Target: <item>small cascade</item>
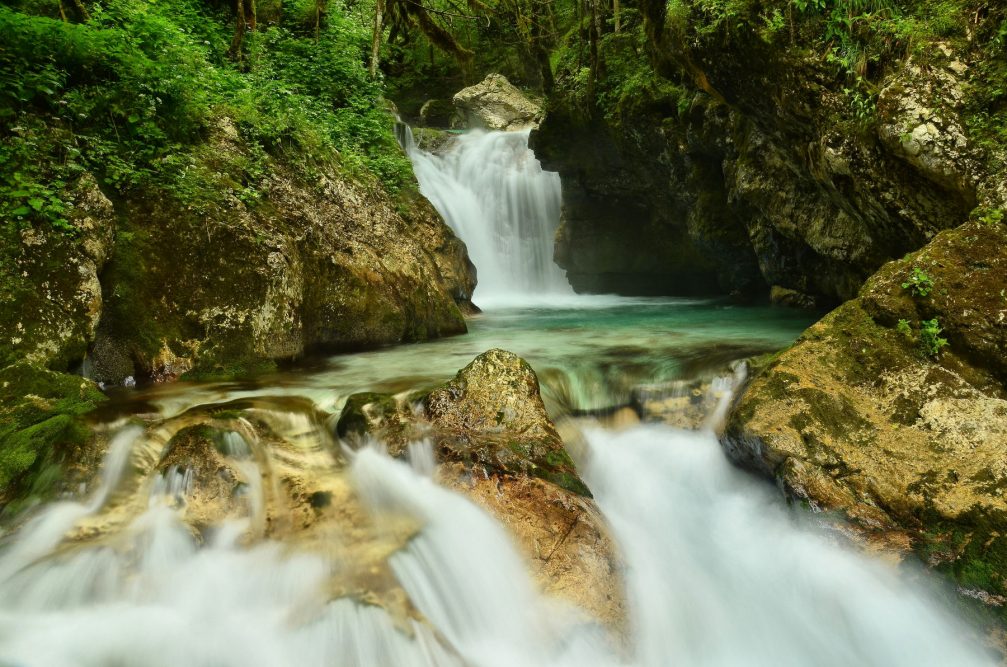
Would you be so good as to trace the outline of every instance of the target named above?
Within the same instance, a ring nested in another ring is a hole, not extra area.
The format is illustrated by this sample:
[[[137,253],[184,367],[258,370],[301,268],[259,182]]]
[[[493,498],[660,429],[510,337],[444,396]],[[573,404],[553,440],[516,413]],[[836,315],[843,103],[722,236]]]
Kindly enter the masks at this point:
[[[545,171],[528,146],[530,130],[511,132],[487,132],[476,130],[458,136],[442,155],[434,155],[416,147],[408,126],[400,126],[400,138],[412,161],[421,190],[467,246],[469,254],[478,271],[478,284],[473,300],[482,307],[499,303],[523,304],[554,296],[572,295],[572,291],[562,271],[553,260],[554,236],[560,220],[561,202],[560,178],[557,173]]]
[[[772,489],[728,465],[709,427],[693,432],[652,424],[616,432],[588,430],[579,465],[625,559],[626,628],[621,633],[586,616],[570,602],[542,594],[504,526],[453,488],[440,485],[430,443],[412,443],[407,462],[392,460],[378,445],[355,452],[330,449],[308,414],[279,410],[250,407],[241,418],[213,409],[172,418],[147,431],[127,424],[114,435],[89,500],[52,503],[0,547],[0,664],[33,667],[176,666],[237,667],[398,665],[404,667],[662,667],[666,665],[991,665],[963,628],[929,598],[908,586],[891,569],[837,545],[778,502]],[[720,418],[743,371],[712,380],[707,390],[708,421]]]

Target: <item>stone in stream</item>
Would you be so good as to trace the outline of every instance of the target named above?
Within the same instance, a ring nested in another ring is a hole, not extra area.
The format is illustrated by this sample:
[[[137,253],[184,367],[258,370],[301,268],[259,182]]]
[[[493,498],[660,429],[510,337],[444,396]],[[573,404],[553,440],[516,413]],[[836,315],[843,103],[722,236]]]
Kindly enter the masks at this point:
[[[542,591],[571,601],[609,627],[622,628],[625,618],[620,572],[621,562],[601,516],[576,472],[557,430],[545,411],[536,374],[524,360],[511,352],[495,349],[483,353],[440,388],[399,398],[380,394],[357,394],[349,398],[336,427],[341,437],[372,437],[385,443],[392,455],[404,455],[408,441],[426,436],[433,440],[441,466],[437,475],[445,485],[460,491],[506,526]]]
[[[383,442],[393,456],[402,455],[408,442],[427,436],[434,438],[440,459],[481,465],[495,472],[539,477],[581,495],[589,495],[587,488],[577,475],[572,461],[542,402],[537,375],[525,361],[511,352],[494,349],[481,354],[446,384],[426,392],[416,392],[400,397],[375,393],[355,394],[348,398],[336,425],[339,437],[371,436]]]
[[[911,546],[931,565],[951,574],[968,595],[999,605],[1007,600],[1007,283],[1007,227],[973,222],[942,233],[918,252],[884,266],[861,290],[859,297],[839,307],[803,334],[791,348],[772,358],[750,384],[733,413],[723,444],[735,462],[776,479],[788,494],[820,510],[837,510],[869,534],[887,539],[904,550]],[[936,322],[949,344],[936,352],[926,344],[923,322]],[[904,288],[916,268],[925,274],[933,288],[925,296]]]
[[[528,99],[523,93],[500,74],[489,74],[478,84],[465,88],[454,95],[453,101],[459,113],[470,127],[509,131],[526,129],[537,126],[542,114],[541,107]]]

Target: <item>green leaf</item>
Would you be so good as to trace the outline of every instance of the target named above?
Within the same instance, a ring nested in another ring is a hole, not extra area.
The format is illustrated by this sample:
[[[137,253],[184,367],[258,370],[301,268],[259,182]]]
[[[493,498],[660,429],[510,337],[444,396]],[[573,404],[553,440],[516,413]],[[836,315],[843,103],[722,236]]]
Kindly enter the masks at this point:
[[[15,216],[24,216],[30,213],[31,209],[25,206],[22,206],[14,210],[10,213]]]

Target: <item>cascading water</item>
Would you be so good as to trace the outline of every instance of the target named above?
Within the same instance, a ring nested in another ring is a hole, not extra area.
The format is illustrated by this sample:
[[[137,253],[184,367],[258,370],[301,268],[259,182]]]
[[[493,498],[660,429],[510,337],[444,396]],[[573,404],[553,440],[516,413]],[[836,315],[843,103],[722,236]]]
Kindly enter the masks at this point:
[[[470,257],[478,270],[478,284],[474,297],[476,304],[484,307],[498,303],[521,303],[572,293],[564,274],[553,260],[554,236],[560,219],[561,199],[559,174],[543,170],[528,145],[530,130],[511,132],[471,131],[457,137],[443,155],[435,155],[415,147],[410,129],[404,126],[401,137],[412,162],[421,190],[467,246]]]
[[[413,467],[368,447],[351,456],[347,480],[377,526],[380,539],[365,550],[387,553],[389,571],[417,611],[401,615],[359,596],[336,594],[356,567],[339,548],[360,536],[330,529],[322,534],[332,551],[309,547],[311,542],[248,541],[249,516],[262,509],[263,497],[248,494],[244,514],[193,532],[171,494],[189,495],[192,482],[169,484],[158,474],[146,478],[147,500],[132,519],[121,516],[124,500],[109,491],[120,484],[122,453],[131,443],[134,468],[152,446],[128,426],[109,455],[108,470],[91,503],[55,504],[23,528],[0,559],[0,664],[24,667],[187,666],[430,666],[545,667],[703,665],[992,665],[950,617],[899,580],[891,569],[830,543],[781,506],[770,489],[728,466],[712,434],[644,425],[620,433],[588,431],[584,476],[611,526],[626,563],[624,574],[629,612],[627,636],[621,639],[564,603],[538,594],[505,530],[468,500],[435,483],[430,446],[412,446]],[[307,451],[281,453],[260,473],[290,465]],[[93,537],[103,511],[103,522],[121,522],[117,530]],[[379,567],[368,564],[366,578],[373,587]],[[225,455],[250,464],[246,449]],[[318,449],[304,459],[319,467]],[[377,547],[386,539],[396,547]]]

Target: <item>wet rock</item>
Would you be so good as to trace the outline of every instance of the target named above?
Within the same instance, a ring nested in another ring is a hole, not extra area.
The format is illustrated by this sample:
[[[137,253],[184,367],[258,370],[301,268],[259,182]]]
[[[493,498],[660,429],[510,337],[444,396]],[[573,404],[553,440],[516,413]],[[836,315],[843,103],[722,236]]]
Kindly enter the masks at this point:
[[[864,287],[858,298],[841,306],[807,331],[792,348],[773,358],[752,381],[734,410],[723,443],[731,459],[778,481],[787,493],[817,509],[839,511],[869,534],[909,533],[919,554],[946,553],[931,564],[954,575],[963,589],[979,589],[994,595],[1007,594],[1007,543],[1001,533],[1007,510],[1007,466],[1007,363],[1002,355],[1007,346],[1007,227],[970,223],[942,233],[920,251],[883,267]],[[920,322],[936,318],[950,344],[935,355],[920,340]],[[902,287],[915,267],[927,272],[934,289],[925,297]]]
[[[364,392],[349,396],[342,409],[336,425],[336,433],[342,439],[354,440],[358,446],[368,439],[375,440],[383,444],[391,456],[399,457],[405,454],[408,443],[422,438],[426,425],[414,409],[408,397],[398,397],[388,394]]]
[[[770,289],[770,300],[773,304],[795,308],[812,309],[816,307],[816,303],[814,297],[794,290],[775,285]]]
[[[576,474],[573,464],[554,425],[546,413],[535,372],[525,361],[513,353],[498,349],[494,349],[481,354],[444,386],[429,393],[422,401],[426,415],[438,435],[439,451],[448,459],[478,463],[496,471],[540,477],[579,493],[587,493],[587,489]]]
[[[361,443],[369,438],[382,442],[393,456],[403,456],[409,442],[429,437],[435,442],[439,460],[479,465],[495,473],[539,477],[580,494],[588,494],[586,487],[577,475],[572,461],[555,426],[545,410],[535,372],[523,359],[510,352],[494,349],[480,355],[448,382],[433,390],[396,396],[372,393],[354,394],[346,401],[336,425],[337,435]]]
[[[624,630],[627,622],[621,575],[623,564],[598,508],[593,501],[533,477],[492,474],[482,467],[471,468],[458,463],[441,466],[439,477],[448,487],[461,492],[496,518],[510,534],[519,550],[529,564],[532,576],[541,591],[574,604],[595,620],[615,630]]]
[[[541,108],[529,99],[503,76],[499,74],[489,74],[482,82],[464,89],[454,95],[453,103],[470,127],[482,128],[490,130],[522,130],[536,126],[541,118]]]
[[[413,128],[413,137],[416,146],[425,151],[437,155],[441,154],[447,151],[454,142],[456,135],[444,130],[425,128]]]
[[[9,515],[26,506],[49,498],[57,491],[62,471],[68,461],[78,457],[93,439],[91,429],[82,416],[106,400],[94,383],[83,378],[54,372],[23,362],[0,369],[0,515]]]
[[[242,470],[235,459],[227,457],[220,449],[219,440],[222,434],[206,423],[181,429],[168,443],[164,454],[155,470],[160,479],[154,491],[173,502],[183,504],[187,523],[199,529],[215,525],[226,519],[254,513],[259,507],[250,512],[247,503],[248,490],[251,484],[261,487],[261,480],[249,478],[249,473],[259,474],[255,467]]]

